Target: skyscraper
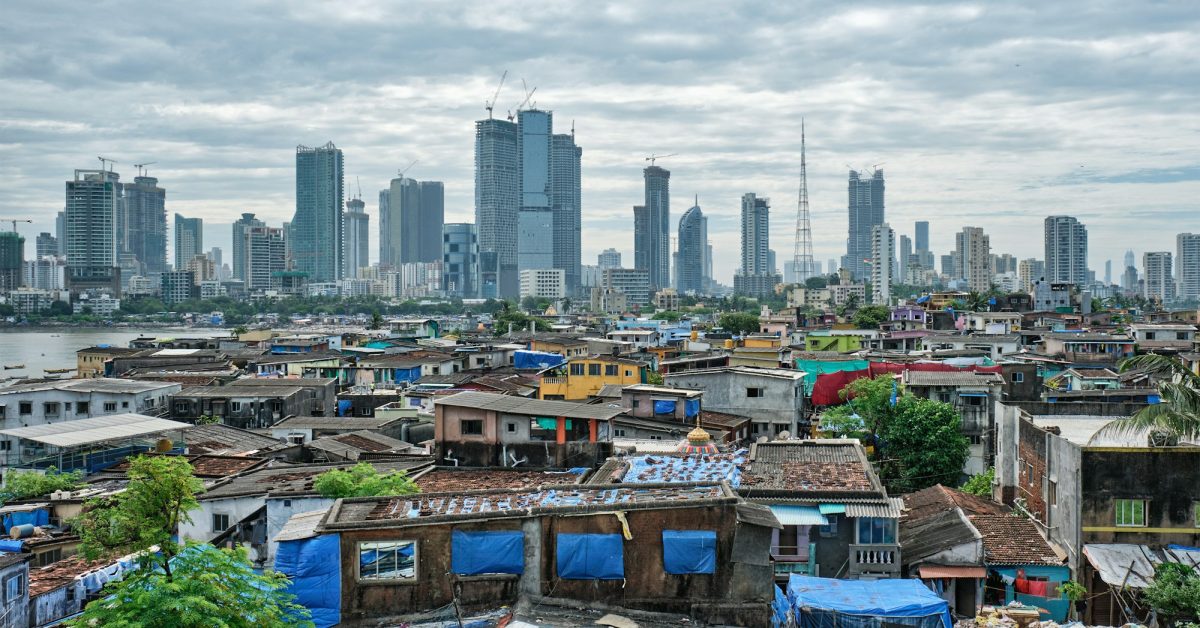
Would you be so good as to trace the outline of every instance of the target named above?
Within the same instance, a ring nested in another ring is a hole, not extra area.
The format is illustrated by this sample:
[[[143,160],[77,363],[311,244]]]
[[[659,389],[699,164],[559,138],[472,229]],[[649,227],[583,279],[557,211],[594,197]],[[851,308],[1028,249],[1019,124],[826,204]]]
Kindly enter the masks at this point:
[[[189,260],[203,251],[203,220],[199,218],[187,218],[177,213],[174,216],[174,269],[179,270],[184,270]]]
[[[481,296],[488,298],[494,297],[517,298],[519,294],[519,277],[517,271],[517,229],[519,197],[518,127],[510,121],[490,119],[476,121],[475,170],[475,207],[480,253]]]
[[[478,239],[475,225],[471,223],[450,223],[443,226],[443,284],[442,289],[448,297],[475,298],[477,294],[478,269]]]
[[[125,249],[134,254],[147,273],[156,274],[166,270],[166,256],[167,232],[165,202],[165,190],[158,186],[158,179],[150,176],[137,176],[132,184],[124,185],[125,227]]]
[[[1033,288],[1034,282],[1042,279],[1045,274],[1045,269],[1043,261],[1033,258],[1021,260],[1018,264],[1018,280],[1023,292],[1030,292]]]
[[[269,227],[257,220],[244,226],[240,238],[234,239],[234,249],[242,255],[241,261],[235,258],[234,262],[244,273],[245,288],[249,291],[275,289],[280,288],[280,274],[287,270],[285,236],[284,229]]]
[[[581,279],[581,163],[582,149],[575,144],[573,129],[571,134],[556,134],[552,136],[551,173],[551,207],[554,213],[554,234],[553,238],[554,268],[565,270],[567,294],[579,294]]]
[[[908,283],[908,270],[910,258],[913,257],[913,245],[912,240],[906,235],[899,236],[899,252],[897,274],[899,283]]]
[[[1138,272],[1135,263],[1135,257],[1132,250],[1127,250],[1124,256],[1124,269],[1121,279],[1121,288],[1130,293],[1137,288],[1138,278]]]
[[[1165,251],[1163,252],[1146,252],[1143,256],[1143,263],[1145,276],[1144,281],[1144,294],[1145,298],[1158,301],[1162,303],[1168,303],[1174,300],[1175,294],[1175,286],[1172,271],[1173,265],[1171,252]]]
[[[869,178],[861,178],[859,172],[853,170],[849,171],[848,194],[849,231],[847,242],[847,254],[843,259],[842,266],[850,271],[855,279],[862,280],[872,273],[868,271],[866,261],[871,259],[872,245],[872,227],[883,223],[885,219],[884,195],[885,191],[883,171],[876,169]]]
[[[246,282],[246,287],[249,288],[249,280],[248,269],[246,265],[247,253],[244,248],[247,241],[245,234],[245,229],[253,227],[265,227],[265,223],[255,218],[254,213],[243,213],[241,218],[232,224],[232,270],[234,279]],[[197,254],[203,247],[197,244]],[[177,265],[179,259],[177,250]],[[181,270],[184,266],[177,266]]]
[[[358,270],[369,266],[369,216],[365,211],[365,202],[359,197],[355,197],[346,202],[345,223],[345,274],[347,278],[354,278],[358,276]]]
[[[1200,234],[1190,233],[1179,233],[1177,237],[1177,244],[1175,261],[1176,265],[1176,279],[1178,287],[1177,294],[1181,299],[1188,300],[1200,297]]]
[[[1045,232],[1044,239],[1046,274],[1047,281],[1053,283],[1070,283],[1082,286],[1086,284],[1088,279],[1087,246],[1087,228],[1075,218],[1068,216],[1050,216],[1045,219]]]
[[[915,221],[915,238],[914,242],[915,248],[915,252],[919,253],[929,251],[929,221]]]
[[[421,181],[402,177],[392,179],[386,205],[386,213],[381,204],[380,264],[396,268],[405,263],[423,263],[439,261],[442,257],[442,229],[444,222],[444,187],[440,181]]]
[[[0,235],[0,294],[4,294],[21,286],[22,282],[22,270],[24,262],[24,248],[25,239],[14,231],[2,231]]]
[[[598,265],[601,270],[612,268],[621,268],[621,253],[614,248],[607,248],[598,255]]]
[[[331,141],[324,146],[313,148],[298,146],[296,150],[296,210],[289,226],[291,240],[288,244],[295,270],[306,273],[310,282],[329,282],[344,278],[344,205],[344,174],[343,153]]]
[[[747,193],[742,196],[741,207],[741,262],[739,270],[734,277],[734,291],[739,294],[762,297],[772,293],[775,286],[781,279],[772,266],[769,244],[769,199],[757,197],[755,193]]]
[[[56,228],[55,235],[58,245],[58,251],[57,255],[65,257],[66,255],[66,239],[65,214],[65,210],[57,213],[56,218]]]
[[[521,208],[518,214],[518,271],[554,269],[554,240],[555,214],[550,208]]]
[[[645,270],[649,273],[651,292],[670,286],[670,196],[669,187],[670,171],[653,165],[644,169],[644,205],[635,207],[635,268]],[[644,215],[639,219],[639,207]]]
[[[678,229],[677,288],[679,293],[705,294],[707,286],[706,267],[707,245],[707,219],[703,214],[698,202],[685,212],[680,219]]]
[[[105,170],[76,170],[74,180],[65,182],[66,204],[64,224],[67,237],[67,283],[73,292],[89,288],[106,288],[114,293],[120,292],[120,271],[117,265],[117,214],[121,197],[119,174]]]
[[[35,259],[40,259],[47,256],[58,256],[58,242],[56,237],[47,232],[40,232],[36,239]]]
[[[872,303],[879,305],[888,305],[890,300],[892,279],[895,273],[894,263],[895,255],[895,233],[886,222],[871,226],[869,276],[872,287]]]
[[[990,239],[981,228],[968,226],[963,228],[955,237],[956,245],[955,258],[959,265],[956,278],[965,280],[970,291],[979,292],[986,292],[990,287],[992,274],[991,269]]]

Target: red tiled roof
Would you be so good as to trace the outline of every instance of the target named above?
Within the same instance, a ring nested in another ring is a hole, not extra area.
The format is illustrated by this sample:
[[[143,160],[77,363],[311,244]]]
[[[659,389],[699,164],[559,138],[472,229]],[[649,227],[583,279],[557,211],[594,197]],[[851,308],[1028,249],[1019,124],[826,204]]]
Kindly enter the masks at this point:
[[[70,584],[77,576],[110,565],[115,561],[102,559],[88,562],[79,556],[73,556],[43,567],[30,570],[28,591],[30,599]]]
[[[969,519],[983,537],[985,560],[988,564],[1026,564],[1059,565],[1063,562],[1055,553],[1041,535],[1032,521],[1022,516],[1010,515],[970,515]]]

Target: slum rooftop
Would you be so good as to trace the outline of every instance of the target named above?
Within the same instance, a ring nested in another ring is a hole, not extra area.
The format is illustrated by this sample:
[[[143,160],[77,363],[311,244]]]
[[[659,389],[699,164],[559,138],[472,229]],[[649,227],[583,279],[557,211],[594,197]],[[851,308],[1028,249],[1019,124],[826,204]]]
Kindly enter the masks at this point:
[[[614,408],[602,405],[561,401],[539,400],[513,396],[478,392],[462,392],[436,400],[436,405],[454,406],[519,414],[572,418],[577,419],[595,419],[608,420],[624,412],[623,408]]]
[[[330,417],[308,416],[294,416],[282,419],[270,427],[274,429],[315,429],[320,430],[329,429],[349,431],[380,429],[392,424],[398,424],[404,422],[404,418],[374,417]]]
[[[906,385],[921,386],[973,386],[993,384],[1003,385],[1004,381],[999,373],[979,373],[971,371],[945,371],[947,372],[906,370],[903,377]]]
[[[110,378],[87,378],[88,379],[52,380],[15,385],[0,388],[0,394],[23,393],[28,393],[55,390],[89,393],[110,393],[114,394],[127,393],[139,393],[162,389],[174,385],[170,383]]]
[[[485,487],[489,489],[533,489],[540,486],[564,484],[568,485],[577,483],[581,475],[572,471],[522,470],[507,468],[458,468],[444,467],[431,469],[414,476],[414,481],[423,493],[462,492]]]
[[[396,497],[345,499],[333,506],[323,525],[326,530],[351,529],[367,527],[399,527],[473,518],[524,517],[544,514],[566,514],[678,507],[695,507],[725,503],[734,504],[739,500],[729,487],[723,484],[649,484],[640,486],[612,485],[586,486],[548,486],[531,489],[470,491],[455,493],[435,493]]]
[[[202,501],[206,500],[245,496],[304,495],[314,494],[313,482],[318,475],[331,470],[349,468],[354,463],[334,463],[330,464],[313,464],[281,465],[255,469],[233,477],[213,487],[197,497]],[[408,472],[428,466],[432,464],[432,458],[416,458],[418,459],[381,461],[371,463],[381,474],[393,471],[404,471]]]

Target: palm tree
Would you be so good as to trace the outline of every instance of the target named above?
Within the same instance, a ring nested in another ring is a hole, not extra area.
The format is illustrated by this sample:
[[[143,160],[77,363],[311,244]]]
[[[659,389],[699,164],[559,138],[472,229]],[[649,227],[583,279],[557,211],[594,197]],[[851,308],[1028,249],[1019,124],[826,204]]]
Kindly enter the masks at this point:
[[[1141,369],[1159,382],[1160,403],[1149,405],[1131,416],[1115,420],[1104,428],[1103,432],[1127,435],[1148,430],[1167,433],[1180,439],[1193,440],[1200,439],[1200,376],[1190,370],[1178,359],[1158,354],[1145,354],[1125,360],[1121,365],[1121,372]]]

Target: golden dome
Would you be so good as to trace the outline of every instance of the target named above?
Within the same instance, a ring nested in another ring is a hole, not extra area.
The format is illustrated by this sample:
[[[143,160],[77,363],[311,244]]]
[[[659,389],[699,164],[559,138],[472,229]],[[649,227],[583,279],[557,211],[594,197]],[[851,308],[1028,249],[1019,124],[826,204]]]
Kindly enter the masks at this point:
[[[698,426],[687,434],[687,440],[694,445],[700,445],[705,444],[711,441],[711,435],[707,432]]]

